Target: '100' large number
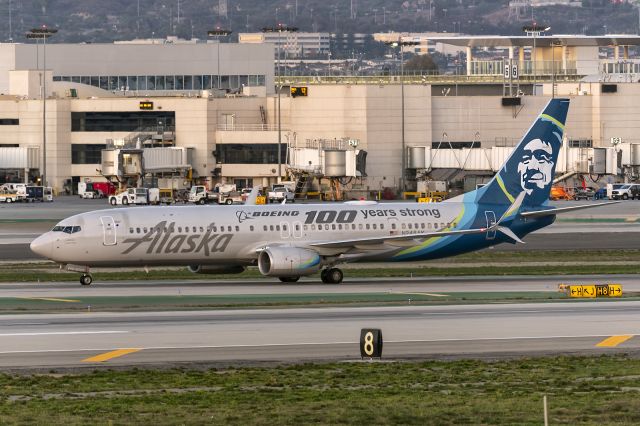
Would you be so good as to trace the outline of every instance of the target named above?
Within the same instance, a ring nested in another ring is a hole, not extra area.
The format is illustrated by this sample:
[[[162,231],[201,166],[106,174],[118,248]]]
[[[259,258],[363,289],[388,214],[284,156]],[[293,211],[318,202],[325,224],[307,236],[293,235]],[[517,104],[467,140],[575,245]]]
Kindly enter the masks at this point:
[[[357,215],[357,211],[353,210],[343,210],[338,212],[330,210],[323,211],[310,211],[305,213],[307,217],[304,223],[307,224],[313,224],[314,222],[319,224],[338,223],[352,223],[356,219]]]

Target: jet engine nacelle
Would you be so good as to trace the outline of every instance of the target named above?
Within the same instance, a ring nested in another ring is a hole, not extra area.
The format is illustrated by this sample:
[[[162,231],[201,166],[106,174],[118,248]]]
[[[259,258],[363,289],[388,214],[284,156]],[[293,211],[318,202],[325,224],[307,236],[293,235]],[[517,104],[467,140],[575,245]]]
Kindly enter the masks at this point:
[[[258,262],[259,271],[266,276],[289,277],[298,277],[312,274],[318,271],[322,265],[320,255],[316,252],[312,250],[292,247],[271,247],[259,253]]]
[[[236,274],[241,273],[245,271],[245,267],[238,265],[188,265],[188,270],[193,273],[202,274]]]

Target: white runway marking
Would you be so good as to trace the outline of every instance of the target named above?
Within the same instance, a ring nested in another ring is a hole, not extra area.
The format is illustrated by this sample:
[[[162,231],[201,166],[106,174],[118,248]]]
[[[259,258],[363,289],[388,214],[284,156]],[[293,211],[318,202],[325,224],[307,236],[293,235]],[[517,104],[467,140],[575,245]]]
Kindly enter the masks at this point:
[[[43,336],[66,335],[81,335],[104,334],[119,334],[128,333],[128,331],[62,331],[60,332],[37,332],[15,333],[1,333],[0,337],[30,336]]]

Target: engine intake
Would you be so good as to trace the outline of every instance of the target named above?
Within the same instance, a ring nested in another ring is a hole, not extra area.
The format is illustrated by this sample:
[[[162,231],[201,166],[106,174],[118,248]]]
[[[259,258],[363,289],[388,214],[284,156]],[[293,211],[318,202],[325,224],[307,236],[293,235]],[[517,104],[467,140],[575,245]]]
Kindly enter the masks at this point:
[[[202,274],[238,274],[244,272],[246,268],[244,266],[236,265],[188,265],[188,270],[193,273]]]
[[[321,268],[322,264],[320,255],[316,252],[312,250],[292,247],[272,247],[260,252],[258,259],[258,265],[260,273],[266,276],[289,277],[297,277],[314,274]]]

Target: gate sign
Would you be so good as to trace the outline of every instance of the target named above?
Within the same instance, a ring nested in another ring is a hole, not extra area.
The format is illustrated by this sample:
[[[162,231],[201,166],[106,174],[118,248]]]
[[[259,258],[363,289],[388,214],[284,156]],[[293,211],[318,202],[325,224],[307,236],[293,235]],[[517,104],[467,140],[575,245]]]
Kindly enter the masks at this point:
[[[511,76],[511,67],[509,64],[505,64],[504,71],[504,77],[505,79],[509,79]]]
[[[512,69],[511,74],[513,79],[518,79],[518,66],[516,65],[512,65]]]

